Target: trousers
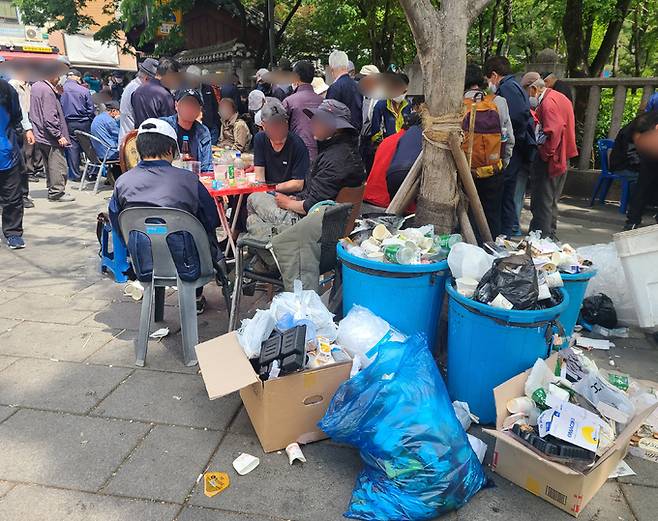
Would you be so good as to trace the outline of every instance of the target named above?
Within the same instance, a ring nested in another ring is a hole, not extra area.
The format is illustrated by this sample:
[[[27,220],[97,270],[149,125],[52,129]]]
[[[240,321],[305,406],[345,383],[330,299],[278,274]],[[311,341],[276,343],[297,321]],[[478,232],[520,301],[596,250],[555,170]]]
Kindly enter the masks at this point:
[[[20,163],[8,170],[0,171],[0,203],[3,207],[2,214],[2,230],[5,237],[14,236],[22,236],[23,232],[23,218],[24,210],[22,192],[22,178],[24,177],[22,171],[22,166]]]
[[[561,196],[566,180],[567,174],[555,177],[550,177],[548,173],[548,164],[537,157],[534,166],[531,182],[532,180],[531,204],[532,220],[530,224],[530,231],[534,231],[538,230],[542,232],[542,236],[556,239],[558,216],[558,202]]]
[[[518,222],[515,203],[515,197],[517,180],[522,163],[522,152],[515,147],[509,162],[503,173],[504,179],[502,196],[501,221],[501,233],[508,236],[513,234],[515,227],[518,228]]]
[[[637,225],[641,224],[643,211],[646,207],[655,197],[658,192],[658,159],[649,159],[643,158],[640,165],[640,171],[638,179],[633,188],[632,195],[627,215],[627,224],[633,224]]]
[[[72,177],[80,177],[81,173],[79,168],[82,149],[79,141],[75,133],[78,130],[88,133],[90,133],[91,127],[91,120],[83,121],[67,120],[67,125],[69,132],[71,146],[67,150],[68,175]]]
[[[43,163],[46,176],[48,191],[48,199],[57,199],[63,195],[67,180],[67,161],[62,148],[58,146],[55,146],[43,143],[38,143],[35,145],[36,151]]]

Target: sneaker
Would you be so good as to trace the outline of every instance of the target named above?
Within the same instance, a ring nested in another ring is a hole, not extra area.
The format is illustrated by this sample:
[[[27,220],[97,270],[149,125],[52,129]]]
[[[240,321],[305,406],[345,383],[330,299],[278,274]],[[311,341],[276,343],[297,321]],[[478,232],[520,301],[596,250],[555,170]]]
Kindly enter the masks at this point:
[[[204,313],[206,305],[206,298],[202,295],[201,297],[197,298],[196,303],[196,307],[197,315]]]
[[[35,205],[31,199],[26,197],[26,198],[23,199],[23,207],[26,208],[34,208]]]
[[[69,194],[64,194],[62,195],[54,198],[48,197],[49,202],[71,202],[75,201],[75,197]]]
[[[41,178],[41,177],[38,176],[34,174],[32,174],[28,176],[28,181],[31,182],[39,182]]]
[[[13,235],[15,236],[10,236],[6,237],[6,241],[9,248],[12,249],[22,249],[26,246],[24,241],[21,236],[19,236]]]
[[[626,223],[623,229],[623,231],[630,231],[638,228],[639,226],[639,224],[633,223]]]

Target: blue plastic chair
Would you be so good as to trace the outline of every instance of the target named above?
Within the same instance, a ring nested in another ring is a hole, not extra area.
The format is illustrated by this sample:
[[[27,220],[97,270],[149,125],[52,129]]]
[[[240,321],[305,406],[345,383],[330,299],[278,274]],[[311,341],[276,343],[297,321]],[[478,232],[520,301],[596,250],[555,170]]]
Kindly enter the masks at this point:
[[[120,283],[124,283],[128,281],[128,277],[126,274],[130,267],[127,257],[127,251],[119,235],[112,233],[112,228],[110,224],[104,224],[101,237],[101,272],[105,273],[109,270],[114,276],[115,282]],[[112,248],[110,252],[110,240],[112,244]]]
[[[619,173],[611,172],[608,165],[609,157],[608,153],[614,146],[614,140],[608,139],[601,139],[597,142],[600,155],[601,167],[601,173],[599,176],[590,201],[592,207],[598,195],[601,204],[605,204],[605,199],[610,187],[614,180],[619,180],[622,184],[622,193],[619,210],[620,213],[625,214],[629,203],[631,188],[631,184],[637,180],[637,176],[632,176]]]

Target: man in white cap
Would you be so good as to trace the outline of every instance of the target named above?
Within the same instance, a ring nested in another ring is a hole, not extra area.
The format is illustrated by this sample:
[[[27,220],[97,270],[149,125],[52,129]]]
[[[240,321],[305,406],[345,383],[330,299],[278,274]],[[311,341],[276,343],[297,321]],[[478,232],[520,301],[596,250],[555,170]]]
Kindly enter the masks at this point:
[[[268,97],[272,95],[272,85],[267,81],[267,77],[269,74],[269,70],[265,68],[260,68],[256,73],[254,77],[256,81],[256,89],[264,93],[265,96]]]
[[[174,167],[171,163],[178,155],[177,133],[169,123],[161,119],[149,118],[139,126],[136,146],[141,159],[138,165],[117,179],[109,205],[109,218],[114,230],[119,230],[118,216],[125,208],[146,206],[176,208],[190,212],[200,221],[207,233],[211,251],[220,283],[225,281],[225,264],[215,231],[220,224],[215,204],[208,191],[195,174],[188,170]],[[177,271],[182,280],[195,280],[200,270],[198,255],[187,253],[196,251],[191,235],[184,232],[170,234],[168,242]],[[151,280],[152,272],[152,261],[149,239],[138,233],[130,236],[128,247],[136,276],[141,281]],[[205,310],[205,298],[197,291],[197,314]]]

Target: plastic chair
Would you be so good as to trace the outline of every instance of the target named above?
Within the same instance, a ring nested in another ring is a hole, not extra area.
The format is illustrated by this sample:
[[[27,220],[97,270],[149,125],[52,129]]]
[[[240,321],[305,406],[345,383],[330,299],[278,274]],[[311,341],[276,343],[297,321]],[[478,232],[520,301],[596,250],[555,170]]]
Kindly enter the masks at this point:
[[[153,302],[155,299],[155,321],[162,320],[164,305],[164,287],[177,285],[178,293],[184,362],[187,367],[197,365],[195,347],[198,343],[198,329],[196,309],[196,289],[203,286],[215,278],[207,233],[199,221],[192,215],[180,209],[149,207],[137,207],[124,210],[119,216],[119,223],[124,239],[127,245],[131,231],[141,232],[150,239],[153,262],[153,272],[151,281],[143,282],[144,292],[140,320],[140,327],[135,349],[137,366],[144,366],[148,343],[150,322],[153,311]],[[192,237],[198,251],[201,275],[196,281],[190,282],[182,281],[179,277],[166,239],[171,234],[180,231],[188,232]]]
[[[108,270],[112,272],[115,282],[120,283],[124,283],[128,281],[128,277],[125,273],[129,270],[130,266],[127,257],[127,250],[119,235],[114,233],[110,224],[103,225],[101,240],[101,272],[105,274]],[[110,240],[112,244],[112,251],[109,250]]]
[[[352,210],[346,225],[344,237],[345,236],[349,235],[353,230],[356,218],[360,215],[366,184],[356,187],[345,187],[340,190],[336,198],[337,203],[352,203]]]
[[[252,250],[270,251],[272,246],[269,241],[251,237],[247,234],[241,234],[237,241],[235,283],[231,303],[228,332],[232,331],[236,328],[240,306],[240,300],[243,288],[243,281],[245,277],[251,280],[271,284],[279,288],[283,288],[283,282],[280,277],[269,277],[253,272],[244,261],[244,248],[246,247]],[[326,209],[323,218],[322,225],[320,257],[320,274],[326,273],[334,269],[337,264],[336,246],[339,239],[347,235],[346,231],[350,225],[350,220],[353,209],[352,203],[341,203]]]
[[[84,187],[87,175],[94,169],[98,169],[98,174],[94,186],[93,192],[97,194],[101,177],[106,174],[108,166],[120,164],[118,160],[108,160],[108,156],[114,152],[118,152],[117,147],[107,143],[103,140],[97,137],[82,131],[78,130],[74,132],[84,152],[86,159],[85,165],[80,184],[79,190],[82,191]],[[106,151],[102,159],[99,158],[93,145],[93,142],[102,145]]]
[[[622,193],[619,210],[620,213],[625,214],[630,198],[631,184],[635,182],[636,178],[622,174],[609,171],[609,152],[614,146],[614,140],[608,139],[600,139],[598,142],[598,148],[600,153],[601,171],[590,200],[590,206],[592,206],[598,195],[600,204],[605,204],[605,199],[610,187],[614,180],[619,180],[622,184]]]
[[[132,130],[125,136],[120,146],[119,155],[120,168],[122,173],[123,173],[135,167],[140,160],[140,157],[136,146],[137,130]]]

